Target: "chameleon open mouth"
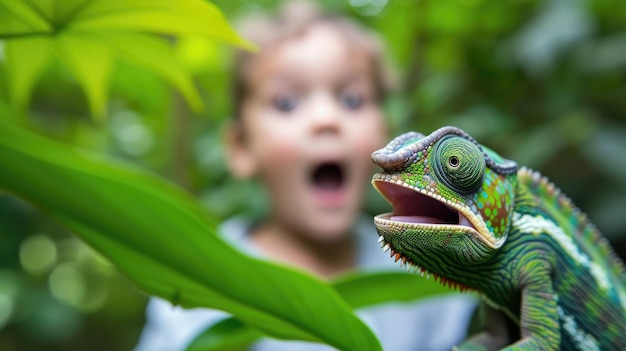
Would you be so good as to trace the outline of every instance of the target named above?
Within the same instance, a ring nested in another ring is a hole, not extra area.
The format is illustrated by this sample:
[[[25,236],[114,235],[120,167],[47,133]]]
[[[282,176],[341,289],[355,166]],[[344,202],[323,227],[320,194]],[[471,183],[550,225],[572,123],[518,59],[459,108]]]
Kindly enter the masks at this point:
[[[373,180],[373,185],[386,200],[394,207],[392,213],[387,213],[376,216],[378,220],[386,220],[399,223],[414,224],[417,226],[424,225],[455,225],[468,227],[477,230],[468,218],[460,211],[443,202],[438,200],[433,197],[423,193],[417,189],[411,188],[406,185],[385,179],[384,175],[379,177],[375,176]]]

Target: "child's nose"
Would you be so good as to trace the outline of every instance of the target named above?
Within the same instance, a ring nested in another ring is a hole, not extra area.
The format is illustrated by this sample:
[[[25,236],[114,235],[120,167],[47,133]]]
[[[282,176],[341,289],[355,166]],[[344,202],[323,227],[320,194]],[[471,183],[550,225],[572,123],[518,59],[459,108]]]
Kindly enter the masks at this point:
[[[339,107],[332,94],[328,93],[318,93],[312,100],[312,105],[311,122],[312,128],[315,133],[327,133],[329,132],[336,133],[340,132],[341,126],[341,119]]]

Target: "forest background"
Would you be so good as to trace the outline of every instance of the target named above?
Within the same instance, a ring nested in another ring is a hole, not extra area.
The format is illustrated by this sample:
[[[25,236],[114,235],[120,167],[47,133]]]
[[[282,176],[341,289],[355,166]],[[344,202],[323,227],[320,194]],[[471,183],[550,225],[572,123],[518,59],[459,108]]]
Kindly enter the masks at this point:
[[[626,3],[615,0],[514,0],[496,1],[474,0],[354,0],[318,2],[326,9],[347,16],[379,32],[388,49],[389,60],[399,74],[400,88],[385,104],[393,135],[410,129],[427,133],[443,125],[457,125],[504,156],[544,173],[574,200],[614,245],[621,257],[626,257],[626,33]],[[228,175],[223,158],[221,130],[232,117],[230,90],[232,45],[198,36],[169,37],[178,65],[193,78],[200,102],[141,64],[116,61],[108,87],[108,97],[99,110],[87,99],[77,78],[58,62],[45,71],[36,83],[28,103],[17,107],[11,91],[5,44],[11,38],[0,39],[0,117],[56,140],[126,160],[157,173],[184,188],[199,199],[206,209],[221,219],[240,212],[263,213],[263,195],[256,183],[235,181]],[[8,194],[0,194],[0,350],[128,350],[135,344],[144,322],[145,296],[104,259],[46,213]],[[212,1],[232,23],[248,12],[275,8],[279,1],[220,1]],[[383,211],[388,207],[376,193],[369,191],[366,211],[372,215]]]

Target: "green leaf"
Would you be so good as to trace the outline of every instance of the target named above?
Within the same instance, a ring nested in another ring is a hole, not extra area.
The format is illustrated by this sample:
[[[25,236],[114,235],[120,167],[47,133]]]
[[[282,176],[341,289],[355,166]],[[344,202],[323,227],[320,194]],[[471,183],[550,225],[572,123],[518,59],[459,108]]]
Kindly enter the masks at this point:
[[[180,91],[190,104],[193,109],[197,111],[202,108],[202,101],[193,83],[191,78],[177,61],[171,46],[166,39],[145,34],[127,33],[102,33],[93,34],[94,39],[99,43],[112,49],[118,58],[127,62],[147,69],[158,75],[170,83]]]
[[[24,1],[6,0],[0,0],[0,37],[4,35],[17,35],[27,33],[48,33],[52,31],[52,27],[46,19],[40,15]]]
[[[213,325],[200,334],[187,346],[186,351],[215,351],[219,350],[240,351],[248,350],[250,344],[262,336],[257,330],[232,317],[228,317]]]
[[[453,293],[450,289],[432,280],[428,280],[415,274],[399,272],[378,272],[374,273],[358,273],[346,275],[334,281],[333,285],[342,297],[354,308],[369,306],[391,301],[410,301]],[[229,317],[209,327],[195,338],[188,347],[188,351],[245,350],[247,346],[262,336],[252,327],[245,324],[233,317]]]
[[[9,87],[13,103],[18,109],[22,109],[27,105],[35,83],[52,63],[54,58],[53,39],[46,36],[35,36],[33,37],[27,37],[10,40],[5,43],[6,62]]]
[[[226,19],[215,5],[203,0],[111,0],[94,0],[84,7],[75,16],[74,20],[68,24],[69,28],[77,30],[104,31],[145,31],[165,34],[184,35],[202,35],[214,38],[249,49],[254,49],[253,45],[240,37],[231,27]]]
[[[170,183],[139,169],[47,140],[9,124],[0,117],[0,187],[32,202],[66,225],[105,257],[142,290],[186,307],[208,307],[226,311],[273,337],[324,342],[343,350],[381,350],[377,339],[340,296],[327,284],[311,276],[287,267],[251,258],[238,252],[215,236],[215,222],[191,196]]]
[[[339,293],[353,308],[357,308],[372,305],[389,301],[411,301],[416,299],[425,298],[446,294],[454,293],[454,291],[432,280],[425,279],[416,274],[399,272],[379,272],[375,273],[367,273],[347,275],[336,280],[333,284]]]
[[[204,106],[190,75],[176,59],[171,42],[156,33],[172,36],[191,35],[222,41],[252,50],[252,45],[240,37],[231,27],[218,8],[203,0],[46,0],[21,1],[0,0],[0,16],[0,39],[5,39],[8,47],[15,41],[22,41],[14,45],[6,66],[13,78],[10,86],[14,103],[21,109],[27,103],[33,87],[55,56],[51,54],[51,48],[55,49],[59,59],[75,77],[87,96],[92,114],[96,116],[104,116],[110,73],[115,60],[120,59],[142,66],[166,80],[181,92],[194,111],[199,111]]]
[[[84,89],[88,99],[92,115],[98,117],[104,116],[105,112],[105,105],[108,99],[108,89],[113,63],[113,56],[110,48],[95,40],[96,36],[87,34],[66,32],[59,35],[56,41],[56,48],[63,63],[77,78]]]

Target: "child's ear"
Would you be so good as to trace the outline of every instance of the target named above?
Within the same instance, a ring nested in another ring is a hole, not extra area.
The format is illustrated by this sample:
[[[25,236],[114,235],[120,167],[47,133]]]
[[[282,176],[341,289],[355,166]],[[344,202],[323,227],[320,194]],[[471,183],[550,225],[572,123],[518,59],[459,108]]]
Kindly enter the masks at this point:
[[[237,178],[250,178],[256,173],[257,169],[256,159],[252,151],[249,147],[243,127],[239,122],[229,123],[226,131],[225,146],[228,166],[231,173]]]

